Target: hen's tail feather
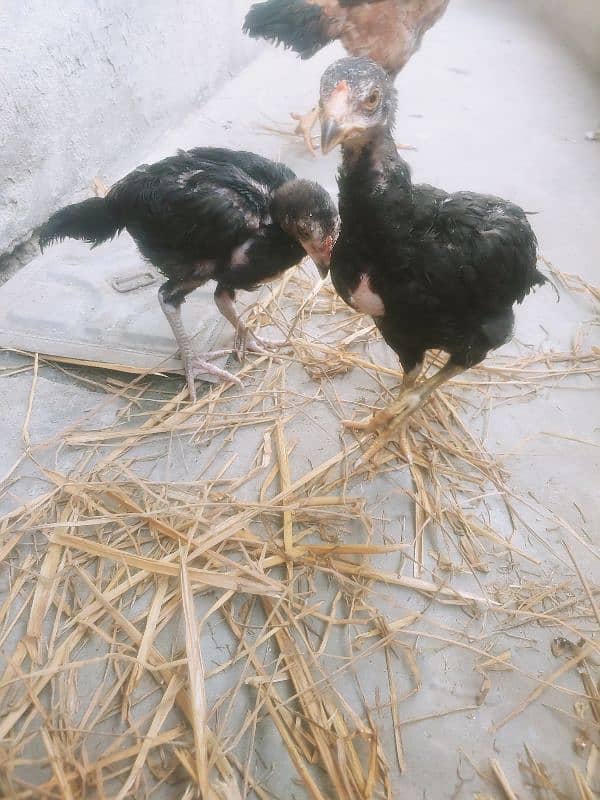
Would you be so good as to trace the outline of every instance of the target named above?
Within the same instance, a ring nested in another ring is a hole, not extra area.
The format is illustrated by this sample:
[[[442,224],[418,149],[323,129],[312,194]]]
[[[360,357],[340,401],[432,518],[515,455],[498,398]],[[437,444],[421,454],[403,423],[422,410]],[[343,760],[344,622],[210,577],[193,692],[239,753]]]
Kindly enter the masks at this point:
[[[303,0],[268,0],[253,5],[246,16],[243,31],[253,38],[263,38],[276,44],[281,44],[299,54],[303,60],[311,57],[335,38],[329,32],[329,20],[318,5],[313,5]]]
[[[82,202],[64,207],[52,215],[47,222],[38,229],[39,243],[42,250],[51,243],[69,238],[85,241],[94,247],[112,238],[120,232],[123,227],[115,217],[104,198],[98,197],[93,197]]]

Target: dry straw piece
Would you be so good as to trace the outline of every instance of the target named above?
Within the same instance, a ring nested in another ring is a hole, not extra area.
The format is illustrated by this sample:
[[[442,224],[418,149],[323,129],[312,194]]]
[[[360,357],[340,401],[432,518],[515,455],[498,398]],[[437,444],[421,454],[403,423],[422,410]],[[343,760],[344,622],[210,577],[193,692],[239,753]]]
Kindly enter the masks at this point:
[[[366,354],[363,345],[376,337],[371,321],[347,311],[331,289],[301,270],[287,275],[249,314],[252,324],[274,324],[288,335],[288,354],[251,358],[239,370],[247,387],[213,386],[191,406],[183,390],[169,397],[145,376],[129,381],[83,379],[105,393],[96,410],[117,409],[114,425],[92,430],[93,413],[47,441],[36,441],[32,431],[40,373],[48,361],[35,356],[22,436],[26,452],[4,476],[2,497],[13,505],[20,479],[36,470],[46,493],[7,511],[0,521],[1,572],[0,649],[5,663],[0,685],[0,795],[9,798],[166,797],[212,800],[272,799],[271,771],[285,772],[281,754],[287,754],[298,794],[316,800],[373,800],[401,796],[404,777],[420,767],[407,756],[405,728],[452,714],[481,713],[499,676],[510,672],[524,684],[495,725],[497,731],[551,693],[568,704],[556,711],[571,722],[588,762],[574,761],[569,786],[559,790],[528,748],[522,765],[525,784],[540,797],[592,797],[597,787],[600,710],[597,588],[585,576],[575,546],[597,561],[598,551],[582,532],[529,497],[514,493],[506,467],[484,447],[486,420],[492,405],[525,398],[538,390],[598,379],[600,352],[576,342],[571,351],[496,357],[445,387],[413,419],[409,433],[413,462],[407,466],[391,446],[375,469],[352,469],[363,440],[337,436],[337,452],[303,461],[296,426],[319,425],[321,408],[341,419],[349,373],[366,380],[375,402],[385,402],[399,373]],[[423,668],[439,647],[470,659],[476,676],[471,702],[411,718],[402,708],[410,698],[426,691]],[[531,625],[568,645],[552,650],[563,661],[552,669],[527,670],[513,646]],[[403,531],[381,528],[377,503],[368,503],[362,487],[378,473],[412,512]],[[490,788],[508,798],[523,797],[506,762],[493,759],[478,772]],[[170,480],[164,466],[201,446],[201,472],[190,480]],[[534,537],[568,577],[553,583],[526,545]],[[598,289],[552,268],[556,284],[598,304]],[[373,662],[381,665],[385,698],[366,696],[363,685]],[[532,522],[532,515],[563,532],[566,551],[546,543]],[[267,731],[277,765],[269,764],[257,742]],[[511,569],[505,582],[489,580],[492,565]],[[478,435],[465,420],[468,409],[485,421]],[[468,631],[475,620],[484,633],[475,637]],[[59,466],[65,452],[72,456],[68,470]],[[581,676],[580,684],[559,682],[566,676]],[[354,399],[359,413],[365,396]]]

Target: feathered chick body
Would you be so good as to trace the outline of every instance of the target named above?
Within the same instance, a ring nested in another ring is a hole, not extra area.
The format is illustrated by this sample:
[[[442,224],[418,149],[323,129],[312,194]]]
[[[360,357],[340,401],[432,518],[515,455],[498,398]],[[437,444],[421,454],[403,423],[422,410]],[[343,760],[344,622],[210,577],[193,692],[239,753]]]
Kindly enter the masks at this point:
[[[251,290],[297,264],[307,253],[312,257],[322,274],[326,274],[330,255],[339,227],[337,211],[328,193],[316,183],[298,179],[288,167],[249,152],[215,148],[194,148],[150,165],[141,165],[114,185],[104,198],[94,198],[66,207],[55,213],[39,231],[41,247],[67,237],[84,240],[94,247],[127,229],[141,254],[167,278],[159,290],[159,300],[176,337],[184,363],[191,397],[195,397],[195,372],[208,372],[230,381],[234,376],[197,357],[181,321],[181,305],[188,294],[211,279],[216,280],[215,300],[219,309],[245,339],[249,349],[261,350],[270,343],[247,330],[235,311],[233,303],[236,289]]]
[[[412,184],[409,166],[399,155],[391,135],[397,100],[393,84],[383,70],[366,58],[340,59],[325,72],[321,84],[322,148],[326,152],[340,143],[344,154],[338,177],[341,231],[332,255],[330,270],[335,289],[351,307],[372,315],[387,344],[397,352],[410,385],[417,374],[427,349],[440,349],[450,354],[442,379],[482,362],[488,352],[510,340],[514,321],[513,304],[522,302],[533,287],[546,281],[537,268],[537,240],[522,209],[502,198],[470,192],[448,193],[433,186]],[[419,397],[413,396],[409,405],[413,411]],[[427,389],[420,396],[421,402],[430,393]]]

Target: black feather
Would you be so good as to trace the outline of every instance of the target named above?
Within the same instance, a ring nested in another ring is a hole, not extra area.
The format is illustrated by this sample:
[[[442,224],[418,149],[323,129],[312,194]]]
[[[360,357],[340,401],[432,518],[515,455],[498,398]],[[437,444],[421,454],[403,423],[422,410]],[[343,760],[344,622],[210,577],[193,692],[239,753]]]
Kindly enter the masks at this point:
[[[123,227],[115,216],[104,198],[94,197],[79,203],[67,206],[53,214],[47,222],[38,229],[39,242],[42,250],[53,242],[71,238],[85,241],[94,247],[114,237]]]
[[[288,167],[250,152],[206,147],[184,151],[151,165],[141,165],[115,184],[104,198],[93,198],[57,211],[39,231],[41,246],[69,237],[83,240],[95,246],[125,229],[130,234],[142,255],[167,277],[179,299],[209,279],[224,279],[230,288],[247,288],[260,284],[298,263],[306,253],[293,231],[294,223],[306,218],[319,224],[324,236],[337,225],[337,211],[327,192],[317,184],[299,180]],[[238,248],[243,247],[243,259],[231,264]],[[288,220],[292,223],[282,228],[281,220]]]
[[[253,289],[299,263],[306,252],[313,253],[321,270],[325,269],[339,222],[337,210],[329,194],[319,184],[298,179],[288,167],[249,152],[214,148],[195,148],[150,165],[142,165],[116,183],[104,198],[93,198],[57,211],[39,231],[41,247],[66,237],[85,240],[95,246],[124,229],[131,235],[142,255],[164,274],[166,281],[159,287],[159,301],[173,331],[184,363],[190,396],[195,397],[193,378],[198,369],[211,368],[195,357],[193,345],[182,324],[180,308],[187,295],[210,280],[216,280],[215,299],[219,309],[235,326],[239,334],[244,335],[239,319],[231,306],[237,289]]]
[[[511,337],[513,319],[512,304],[521,302],[534,286],[547,282],[536,266],[536,239],[523,212],[518,206],[497,197],[466,192],[450,194],[430,186],[412,184],[407,164],[398,156],[390,160],[384,174],[374,171],[367,151],[351,170],[342,169],[339,177],[342,230],[332,258],[331,273],[335,289],[348,301],[363,274],[368,273],[372,291],[384,298],[385,314],[378,322],[382,335],[410,370],[427,349],[444,349],[461,366],[471,366],[483,359],[489,350],[501,346]]]
[[[313,5],[301,0],[268,0],[253,5],[246,16],[243,31],[253,38],[263,38],[276,44],[281,44],[299,54],[302,59],[308,59],[332,41],[334,37],[329,32],[329,20],[318,5]]]
[[[381,298],[385,312],[375,320],[385,340],[396,351],[405,369],[412,369],[430,348],[448,352],[454,364],[469,368],[484,359],[488,352],[510,340],[514,321],[513,304],[521,303],[534,286],[544,284],[547,279],[537,268],[537,240],[522,208],[499,197],[468,192],[449,193],[428,185],[413,185],[408,164],[399,156],[389,129],[394,106],[395,91],[391,83],[381,76],[382,106],[389,102],[392,111],[364,133],[359,147],[350,141],[343,143],[344,159],[339,175],[341,232],[333,253],[330,268],[333,284],[340,295],[352,305],[355,291],[367,277],[370,290]],[[322,95],[330,90],[331,73],[337,81],[345,77],[351,88],[367,75],[372,78],[374,66],[365,59],[344,59],[329,67],[321,82]]]

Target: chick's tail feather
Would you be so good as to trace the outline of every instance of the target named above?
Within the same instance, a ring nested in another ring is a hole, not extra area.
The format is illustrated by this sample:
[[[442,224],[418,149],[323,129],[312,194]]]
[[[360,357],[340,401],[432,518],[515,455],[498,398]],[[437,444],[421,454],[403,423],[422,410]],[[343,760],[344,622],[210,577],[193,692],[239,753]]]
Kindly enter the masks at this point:
[[[329,21],[320,7],[303,0],[267,0],[266,2],[256,3],[251,7],[245,19],[243,31],[253,38],[263,38],[276,44],[281,44],[299,54],[302,59],[308,59],[334,39],[329,30]]]
[[[42,250],[50,244],[69,238],[85,241],[94,247],[112,238],[122,230],[122,226],[111,211],[105,199],[100,197],[93,197],[82,202],[64,207],[52,215],[47,222],[38,229],[39,243]]]
[[[560,302],[561,297],[560,292],[555,282],[549,277],[543,273],[536,267],[534,270],[534,275],[531,284],[533,286],[537,286],[541,287],[547,284],[552,287],[555,293],[556,297],[556,303]],[[543,261],[545,260],[541,259]]]
[[[535,273],[535,277],[534,284],[541,287],[547,284],[551,286],[555,293],[556,297],[556,303],[560,302],[561,297],[560,292],[555,282],[541,272],[540,270],[536,269]]]

